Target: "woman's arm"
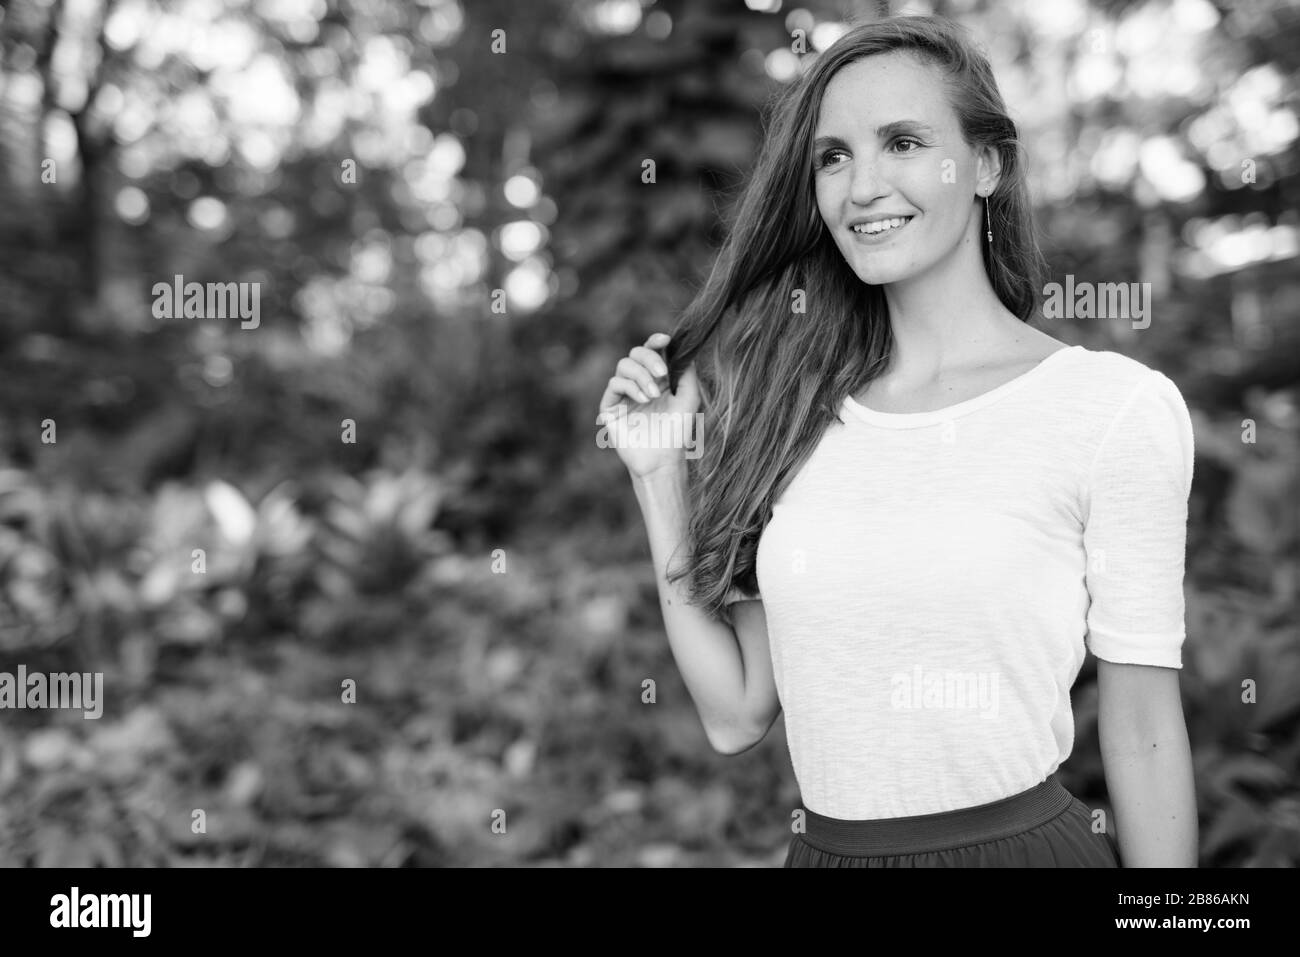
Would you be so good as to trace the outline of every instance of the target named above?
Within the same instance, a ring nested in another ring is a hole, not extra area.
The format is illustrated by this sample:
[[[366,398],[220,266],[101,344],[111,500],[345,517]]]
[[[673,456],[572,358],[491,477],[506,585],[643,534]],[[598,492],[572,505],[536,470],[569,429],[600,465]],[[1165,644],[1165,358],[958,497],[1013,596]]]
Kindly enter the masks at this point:
[[[647,527],[662,612],[671,650],[700,716],[711,745],[722,754],[736,754],[753,746],[767,733],[779,711],[764,617],[759,602],[746,602],[735,612],[736,629],[713,619],[699,607],[687,603],[685,579],[669,584],[666,573],[670,556],[677,555],[686,535],[689,508],[685,465],[634,478],[634,487]]]
[[[1171,668],[1115,663],[1098,658],[1099,738],[1106,782],[1113,806],[1123,867],[1196,867],[1198,863],[1198,822],[1192,763],[1179,688],[1179,670]]]

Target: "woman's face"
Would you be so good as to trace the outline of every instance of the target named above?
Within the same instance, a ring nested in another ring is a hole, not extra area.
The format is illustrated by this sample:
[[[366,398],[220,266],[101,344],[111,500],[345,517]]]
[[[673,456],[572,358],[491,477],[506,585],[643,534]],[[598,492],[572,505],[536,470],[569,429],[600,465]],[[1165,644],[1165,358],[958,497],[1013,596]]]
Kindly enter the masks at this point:
[[[996,180],[978,178],[990,169],[963,140],[958,121],[948,102],[938,69],[901,52],[872,55],[841,68],[827,85],[814,134],[813,172],[818,212],[846,261],[864,283],[883,284],[918,278],[949,258],[962,243],[969,243],[978,255],[983,208],[976,186],[989,190]],[[862,234],[865,223],[874,231],[886,225],[884,231]],[[883,222],[896,218],[907,220],[903,224]]]

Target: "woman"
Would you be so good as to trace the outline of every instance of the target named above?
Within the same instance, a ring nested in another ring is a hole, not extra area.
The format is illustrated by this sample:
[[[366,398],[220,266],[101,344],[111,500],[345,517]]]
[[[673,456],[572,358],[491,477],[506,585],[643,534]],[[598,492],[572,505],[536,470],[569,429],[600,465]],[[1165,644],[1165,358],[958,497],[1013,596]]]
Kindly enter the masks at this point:
[[[759,742],[784,707],[790,754],[802,797],[785,866],[1122,866],[1196,866],[1197,826],[1191,764],[1177,681],[1184,635],[1182,577],[1193,447],[1190,419],[1178,388],[1166,376],[1120,354],[1067,345],[1028,326],[1042,281],[1018,139],[987,62],[955,25],[938,17],[896,17],[857,26],[826,50],[777,102],[763,149],[717,264],[671,338],[658,333],[619,362],[600,403],[601,418],[630,473],[647,526],[668,640],[713,747],[736,754]],[[1054,776],[1074,745],[1069,692],[1087,648],[1098,658],[1099,734],[1115,821],[1093,816]],[[698,464],[680,441],[625,441],[647,412],[697,422]]]

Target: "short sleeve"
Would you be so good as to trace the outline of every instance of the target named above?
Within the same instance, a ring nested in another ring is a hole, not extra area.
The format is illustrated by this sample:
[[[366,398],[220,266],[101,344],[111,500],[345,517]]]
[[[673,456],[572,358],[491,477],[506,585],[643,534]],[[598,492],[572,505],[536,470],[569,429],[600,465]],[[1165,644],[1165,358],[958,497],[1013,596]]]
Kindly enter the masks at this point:
[[[1189,494],[1193,472],[1194,448],[1191,418],[1178,387],[1165,375],[1150,369],[1150,377],[1134,389],[1113,420],[1098,447],[1091,470],[1084,533],[1086,557],[1085,581],[1091,602],[1087,614],[1087,645],[1096,657],[1112,662],[1182,668],[1181,651],[1185,636],[1184,574]]]

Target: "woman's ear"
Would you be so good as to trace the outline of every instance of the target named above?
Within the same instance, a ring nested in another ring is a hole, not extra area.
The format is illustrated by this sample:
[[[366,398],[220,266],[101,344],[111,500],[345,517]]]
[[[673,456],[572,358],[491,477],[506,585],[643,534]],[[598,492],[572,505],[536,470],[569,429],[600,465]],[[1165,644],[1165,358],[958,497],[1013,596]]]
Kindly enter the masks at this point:
[[[1001,179],[1002,165],[1000,151],[991,146],[980,146],[977,155],[977,172],[976,185],[978,194],[986,196],[994,192]]]

